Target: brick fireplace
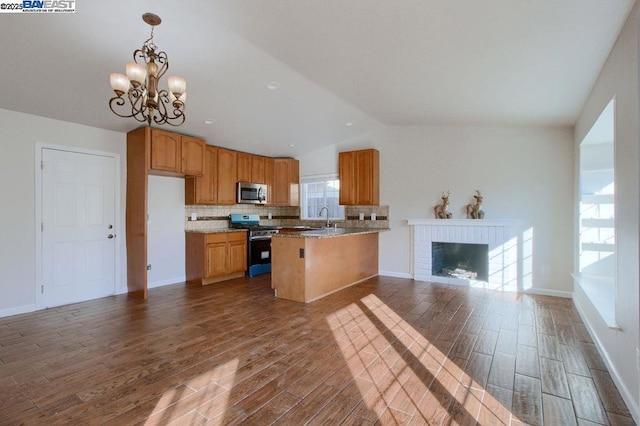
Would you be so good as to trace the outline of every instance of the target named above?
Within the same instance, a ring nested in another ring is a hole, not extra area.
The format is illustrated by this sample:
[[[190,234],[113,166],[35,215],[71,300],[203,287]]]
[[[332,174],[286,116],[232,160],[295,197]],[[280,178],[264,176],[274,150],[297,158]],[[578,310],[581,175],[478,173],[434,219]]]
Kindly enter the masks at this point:
[[[425,219],[409,219],[408,223],[412,228],[412,273],[415,280],[514,291],[518,290],[518,247],[516,231],[516,221],[497,221],[454,219],[447,220]],[[458,276],[444,276],[437,271],[433,271],[433,249],[440,250],[440,245],[432,243],[448,243],[478,245],[485,245],[488,250],[486,270],[482,277],[469,278]]]

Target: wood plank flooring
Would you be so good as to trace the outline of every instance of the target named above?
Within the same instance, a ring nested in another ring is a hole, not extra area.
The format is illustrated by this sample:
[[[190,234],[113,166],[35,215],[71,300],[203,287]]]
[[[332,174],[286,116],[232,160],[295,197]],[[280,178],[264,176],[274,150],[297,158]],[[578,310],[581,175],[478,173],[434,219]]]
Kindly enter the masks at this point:
[[[274,299],[268,274],[201,287],[181,284],[152,289],[147,300],[118,296],[0,319],[0,425],[79,424],[152,425],[218,424],[431,425],[450,424],[473,425],[590,425],[595,424],[630,425],[634,423],[571,300],[440,285],[386,277],[372,279],[309,304]]]

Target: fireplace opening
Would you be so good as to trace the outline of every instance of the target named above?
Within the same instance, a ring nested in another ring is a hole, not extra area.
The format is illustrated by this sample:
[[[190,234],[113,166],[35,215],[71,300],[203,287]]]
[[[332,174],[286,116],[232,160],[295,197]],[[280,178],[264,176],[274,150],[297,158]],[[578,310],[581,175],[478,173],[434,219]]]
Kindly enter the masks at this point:
[[[432,242],[432,275],[484,281],[488,281],[488,244],[474,244],[458,243]]]

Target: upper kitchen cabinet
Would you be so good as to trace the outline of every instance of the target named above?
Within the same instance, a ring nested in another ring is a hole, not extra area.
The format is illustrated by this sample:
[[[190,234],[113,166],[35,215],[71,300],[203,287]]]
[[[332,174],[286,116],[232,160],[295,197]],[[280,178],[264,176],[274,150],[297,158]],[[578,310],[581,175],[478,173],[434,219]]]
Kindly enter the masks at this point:
[[[206,146],[204,158],[204,172],[202,176],[198,177],[187,177],[185,180],[185,205],[191,205],[195,204],[214,205],[219,201],[217,195],[218,191],[218,148],[211,146]]]
[[[299,206],[299,161],[292,158],[275,158],[273,161],[273,184],[271,187],[271,205],[294,206]]]
[[[150,131],[150,162],[149,169],[152,174],[201,176],[204,171],[204,159],[205,141],[201,139],[196,138],[153,128]]]
[[[372,149],[343,152],[339,152],[340,205],[379,205],[379,151]]]
[[[204,140],[188,136],[182,135],[182,168],[181,170],[184,175],[191,176],[201,176],[204,172],[204,161],[206,145]]]
[[[265,184],[265,157],[242,152],[237,152],[237,181]]]
[[[251,169],[252,157],[254,156],[248,153],[240,152],[236,152],[237,162],[237,181],[244,182],[253,182],[251,179]]]
[[[269,157],[265,157],[264,164],[265,183],[268,189],[267,192],[267,196],[266,205],[273,205],[273,199],[274,177],[274,159]]]
[[[218,148],[217,169],[217,204],[223,205],[236,204],[236,199],[237,165],[237,151],[230,150],[222,148]]]
[[[264,184],[266,184],[265,169],[265,157],[254,155],[251,158],[251,178],[250,182]]]

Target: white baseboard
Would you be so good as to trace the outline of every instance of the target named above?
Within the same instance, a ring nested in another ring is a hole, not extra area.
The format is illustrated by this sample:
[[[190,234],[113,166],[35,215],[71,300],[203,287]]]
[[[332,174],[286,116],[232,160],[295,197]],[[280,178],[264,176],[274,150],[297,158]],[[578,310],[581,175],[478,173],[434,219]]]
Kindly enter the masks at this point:
[[[0,309],[0,318],[2,317],[6,317],[20,314],[33,312],[37,310],[39,310],[38,309],[35,304],[31,305],[28,305],[10,308],[4,309]]]
[[[399,278],[413,279],[412,275],[408,273],[397,272],[389,271],[379,271],[379,275],[381,276],[385,276]]]
[[[573,298],[572,292],[553,290],[548,289],[544,289],[532,287],[524,291],[524,293],[529,294],[543,295],[559,297],[568,298]]]
[[[580,303],[581,298],[574,298],[574,304],[592,339],[616,386],[636,423],[640,425],[640,406],[633,396],[633,393],[625,386],[624,382],[620,379],[620,375],[610,358],[608,352],[604,350],[604,348],[593,327],[589,319]]]
[[[184,276],[179,277],[162,280],[153,282],[149,282],[147,288],[150,289],[164,286],[178,283],[185,282],[186,280],[186,276],[182,275]]]

